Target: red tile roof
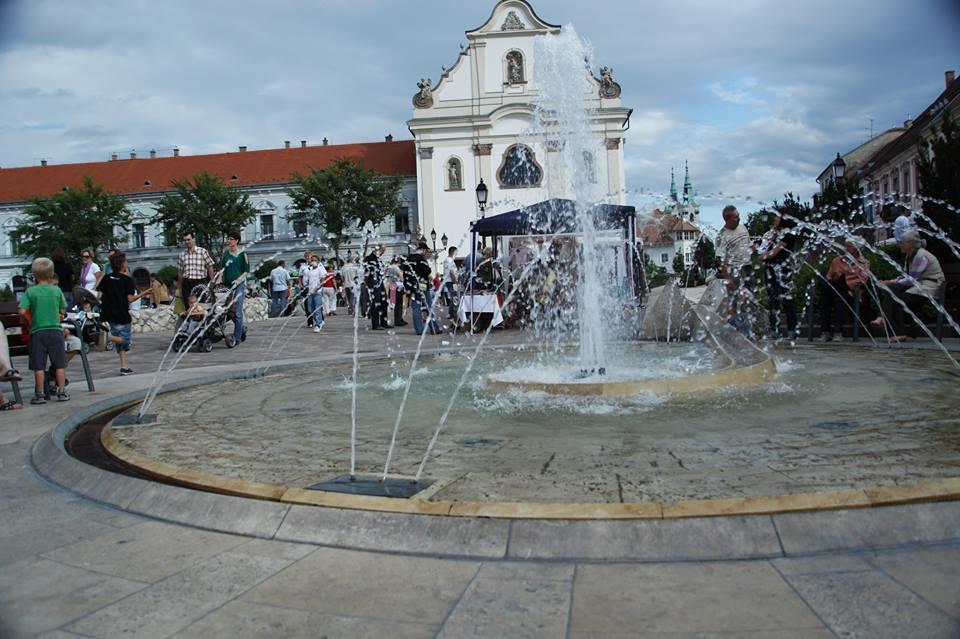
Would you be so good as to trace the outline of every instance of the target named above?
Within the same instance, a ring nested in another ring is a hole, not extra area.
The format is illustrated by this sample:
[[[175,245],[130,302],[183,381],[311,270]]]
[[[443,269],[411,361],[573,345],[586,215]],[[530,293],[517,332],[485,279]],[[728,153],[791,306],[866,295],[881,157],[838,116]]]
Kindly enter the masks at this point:
[[[638,219],[639,233],[645,246],[659,246],[672,245],[675,241],[669,234],[678,231],[693,231],[699,236],[700,230],[695,226],[686,221],[679,218],[675,215],[658,210],[654,210],[648,217]]]
[[[0,202],[14,202],[27,200],[33,197],[48,197],[62,190],[64,186],[73,187],[81,186],[86,175],[114,194],[129,195],[169,191],[173,180],[188,178],[204,171],[222,178],[228,185],[251,186],[289,183],[293,172],[305,173],[311,168],[323,169],[342,157],[362,161],[365,167],[387,175],[416,176],[416,160],[414,140],[402,141],[302,147],[203,155],[155,158],[122,159],[114,161],[0,169]]]

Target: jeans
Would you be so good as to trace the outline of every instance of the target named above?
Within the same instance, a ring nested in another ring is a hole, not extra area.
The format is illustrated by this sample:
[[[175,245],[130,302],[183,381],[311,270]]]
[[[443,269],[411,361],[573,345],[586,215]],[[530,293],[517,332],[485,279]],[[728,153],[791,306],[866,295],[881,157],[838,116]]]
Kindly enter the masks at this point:
[[[244,327],[244,322],[243,309],[245,294],[245,290],[241,287],[232,291],[236,296],[234,303],[234,339],[236,344],[240,343],[242,338]]]
[[[769,311],[770,331],[774,334],[779,334],[780,328],[780,314],[781,308],[786,312],[788,337],[793,337],[797,329],[798,322],[793,298],[792,281],[792,272],[786,264],[767,266],[767,287],[769,303]]]
[[[434,291],[428,287],[423,298],[415,296],[411,297],[411,309],[414,325],[415,332],[419,335],[423,333],[424,325],[422,315],[422,310],[427,310],[429,312],[433,305]],[[435,320],[431,318],[429,322],[428,330],[432,335],[441,332]],[[426,304],[426,309],[422,309],[421,304]]]
[[[354,287],[344,287],[344,294],[349,313],[353,315],[355,302],[354,295]]]
[[[323,323],[324,319],[322,299],[322,293],[315,293],[307,295],[307,307],[308,317],[312,319],[312,323],[316,327]]]
[[[270,317],[277,317],[281,315],[285,305],[286,296],[287,290],[282,290],[280,291],[272,291],[270,313]]]
[[[850,311],[847,309],[853,307],[853,299],[852,294],[847,287],[845,277],[840,277],[829,281],[824,279],[819,280],[817,284],[819,290],[821,303],[821,315],[820,319],[821,331],[825,333],[832,333],[835,326],[838,331],[842,330],[844,319]],[[855,323],[858,318],[854,318]]]

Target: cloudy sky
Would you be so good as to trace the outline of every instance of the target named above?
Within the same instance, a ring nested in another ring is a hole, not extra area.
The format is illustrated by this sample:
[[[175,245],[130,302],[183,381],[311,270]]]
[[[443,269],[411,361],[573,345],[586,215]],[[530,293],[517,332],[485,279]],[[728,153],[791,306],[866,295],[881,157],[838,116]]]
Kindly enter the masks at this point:
[[[342,143],[377,140],[389,132],[403,139],[418,78],[440,76],[440,66],[454,63],[464,31],[481,25],[496,2],[487,0],[0,0],[0,167],[100,160],[135,149],[169,154],[174,145],[191,154],[234,150],[243,143],[251,149],[280,147],[283,140]],[[911,3],[864,0],[739,0],[730,3],[711,0],[533,0],[534,9],[548,22],[573,25],[594,47],[596,65],[613,66],[625,105],[635,109],[626,152],[628,188],[666,191],[671,167],[689,161],[695,186],[703,194],[726,194],[705,204],[717,206],[731,194],[768,201],[790,190],[807,197],[816,190],[815,177],[834,156],[867,140],[872,127],[876,134],[922,111],[943,88],[945,69],[960,69],[960,1],[920,0]]]

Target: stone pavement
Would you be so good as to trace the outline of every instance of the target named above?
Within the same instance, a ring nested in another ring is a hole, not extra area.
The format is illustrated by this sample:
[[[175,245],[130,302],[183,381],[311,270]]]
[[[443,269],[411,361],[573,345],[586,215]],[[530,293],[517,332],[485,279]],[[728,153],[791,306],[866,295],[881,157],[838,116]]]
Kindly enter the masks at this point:
[[[775,558],[734,561],[529,561],[513,559],[467,559],[345,549],[340,547],[250,538],[157,521],[100,505],[42,479],[30,464],[30,446],[76,408],[145,386],[145,375],[117,378],[113,354],[93,355],[99,391],[91,395],[76,381],[71,403],[32,407],[0,417],[0,637],[529,637],[960,637],[960,528],[937,543],[875,544],[826,553],[802,546]],[[189,354],[181,378],[265,358],[272,322],[253,327],[248,345],[230,352],[220,346],[209,354]],[[278,355],[286,359],[349,352],[348,318],[335,318],[320,336],[300,330]],[[149,371],[160,359],[163,336],[139,337],[131,362],[137,371]],[[414,337],[364,332],[361,348],[365,353],[410,349]],[[921,532],[928,526],[913,513],[956,512],[956,504],[932,505],[890,512]],[[801,528],[813,539],[818,535],[818,519],[796,515],[794,535]],[[598,537],[580,556],[603,556],[603,545],[618,542]],[[365,545],[376,546],[377,529],[369,529]],[[496,343],[516,339],[516,333],[498,333]],[[545,533],[543,546],[561,541]]]

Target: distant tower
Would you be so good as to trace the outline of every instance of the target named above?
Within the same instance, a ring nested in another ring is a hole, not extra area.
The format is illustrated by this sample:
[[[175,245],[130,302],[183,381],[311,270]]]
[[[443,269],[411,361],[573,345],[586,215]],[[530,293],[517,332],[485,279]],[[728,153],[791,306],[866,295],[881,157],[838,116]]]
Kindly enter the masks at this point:
[[[691,182],[690,180],[688,163],[689,162],[685,161],[685,177],[683,189],[683,200],[685,203],[689,201],[690,197],[691,189]]]
[[[676,185],[674,171],[673,167],[671,167],[671,178],[670,195],[673,202],[677,202],[678,200],[677,188]]]
[[[677,208],[681,211],[681,217],[685,220],[695,225],[699,223],[699,205],[695,199],[695,193],[690,179],[688,162],[685,160],[685,177],[683,189],[683,204]]]

